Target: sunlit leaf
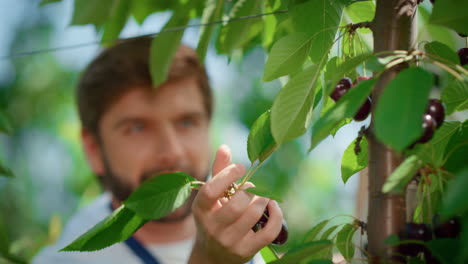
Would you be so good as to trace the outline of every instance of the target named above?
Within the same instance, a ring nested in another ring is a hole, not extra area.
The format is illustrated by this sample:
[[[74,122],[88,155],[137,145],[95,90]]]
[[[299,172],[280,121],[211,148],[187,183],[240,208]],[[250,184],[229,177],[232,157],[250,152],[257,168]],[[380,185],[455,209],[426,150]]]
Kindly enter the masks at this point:
[[[111,13],[114,2],[113,0],[102,0],[98,1],[92,0],[75,0],[74,3],[73,17],[72,18],[71,25],[78,25],[93,24],[98,28],[106,23],[108,18]]]
[[[397,75],[386,87],[377,104],[374,117],[375,125],[375,132],[378,139],[398,151],[401,151],[417,140],[423,134],[422,121],[422,117],[426,109],[430,90],[433,85],[433,75],[420,68],[413,67],[404,70]]]
[[[212,22],[221,20],[223,11],[224,4],[224,0],[206,0],[206,5],[204,9],[201,21],[202,24],[212,23]],[[197,47],[197,52],[199,57],[201,61],[204,61],[213,30],[214,30],[214,25],[209,25],[201,27],[200,32],[200,36]]]
[[[245,19],[233,21],[229,22],[222,30],[222,35],[224,36],[223,43],[223,52],[230,54],[233,50],[238,49],[242,47],[247,43],[254,37],[261,32],[263,20],[258,17],[257,18]],[[229,15],[229,19],[233,19],[246,16],[260,14],[262,8],[264,0],[251,1],[249,0],[240,0],[236,2]]]
[[[356,173],[367,167],[368,163],[368,145],[366,137],[362,137],[360,143],[360,147],[361,151],[356,155],[355,151],[356,143],[356,139],[352,141],[345,151],[342,157],[341,164],[341,176],[344,183],[346,183],[349,178]]]
[[[289,140],[300,136],[305,133],[308,127],[312,112],[312,107],[314,100],[314,93],[320,74],[321,66],[313,65],[291,79],[280,91],[273,103],[271,117],[273,136],[278,145]]]
[[[260,253],[263,259],[266,263],[273,261],[280,259],[278,257],[271,247],[267,246],[260,250]]]
[[[375,79],[369,79],[361,82],[356,86],[349,90],[330,110],[313,125],[312,130],[312,139],[311,146],[308,151],[310,151],[314,148],[324,139],[329,135],[331,130],[342,120],[345,118],[350,118],[354,116],[367,98],[371,91],[373,86],[376,81]]]
[[[323,56],[329,53],[329,48],[333,42],[340,23],[341,18],[344,6],[342,2],[338,1],[320,0],[311,0],[293,7],[290,11],[294,26],[297,32],[303,32],[310,33],[313,37],[309,54],[310,58],[315,62],[320,62]]]
[[[130,7],[130,1],[124,0],[115,0],[115,1],[108,19],[103,27],[103,34],[101,40],[101,42],[105,44],[110,43],[119,37],[119,35],[126,23],[129,15]]]
[[[353,237],[355,233],[358,229],[358,226],[352,223],[351,223],[343,226],[343,227],[337,234],[336,242],[336,246],[340,252],[347,261],[350,261],[354,256],[355,251],[355,247],[353,243]]]
[[[307,57],[307,54],[310,48],[311,40],[309,35],[304,33],[293,33],[286,36],[274,43],[268,57],[265,67],[263,78],[264,81],[270,81],[281,76],[289,74],[297,71],[301,68]]]
[[[124,203],[125,206],[135,212],[141,217],[145,219],[158,219],[170,213],[183,205],[191,193],[191,181],[195,181],[194,178],[182,172],[162,174],[151,178],[138,187]]]
[[[435,1],[432,14],[430,18],[430,23],[441,25],[452,29],[463,34],[468,35],[468,17],[467,13],[468,7],[468,1],[460,0],[446,0],[442,1]]]
[[[416,174],[423,164],[421,160],[417,156],[413,155],[405,159],[393,172],[387,179],[382,188],[382,192],[386,193],[391,192],[403,192],[406,186],[409,182]]]
[[[365,21],[372,21],[375,15],[375,2],[373,1],[354,1],[352,4],[345,7],[345,11],[346,13],[350,18],[353,23],[359,23]]]
[[[158,34],[153,40],[151,45],[150,60],[150,68],[153,86],[157,87],[161,84],[166,81],[170,66],[175,53],[179,47],[181,39],[184,33],[184,28],[172,31],[168,31],[162,34]],[[173,14],[169,21],[165,25],[162,30],[166,30],[187,25],[189,18],[189,12],[194,1],[189,1],[184,5],[179,7]]]
[[[64,248],[59,251],[94,251],[102,249],[125,240],[132,236],[133,233],[137,231],[140,227],[148,221],[143,219],[131,210],[123,205],[117,209],[110,215]]]
[[[253,163],[257,158],[261,162],[267,159],[277,146],[273,138],[271,131],[270,110],[262,114],[253,124],[248,136],[247,143],[247,150],[249,159]]]

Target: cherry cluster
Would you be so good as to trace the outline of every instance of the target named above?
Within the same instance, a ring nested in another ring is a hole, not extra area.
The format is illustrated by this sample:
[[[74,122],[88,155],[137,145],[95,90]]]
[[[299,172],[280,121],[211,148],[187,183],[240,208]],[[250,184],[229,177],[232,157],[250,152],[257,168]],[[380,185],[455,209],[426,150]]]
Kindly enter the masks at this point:
[[[422,125],[423,129],[423,135],[414,143],[426,143],[432,138],[434,134],[436,129],[440,127],[443,123],[445,116],[445,110],[443,105],[441,101],[437,99],[430,99],[425,113],[423,116],[423,121]]]
[[[424,256],[427,264],[436,264],[440,263],[423,244],[424,243],[433,239],[444,238],[456,238],[459,236],[461,229],[460,220],[456,217],[442,222],[439,215],[434,215],[432,226],[435,228],[431,230],[428,224],[406,223],[403,229],[398,234],[399,238],[402,242],[398,247],[398,258],[399,262],[406,263],[406,257],[413,257]],[[406,241],[414,241],[419,243],[404,242]]]
[[[352,82],[350,78],[346,77],[342,78],[335,87],[335,88],[330,96],[335,102],[336,102],[353,87],[354,87],[354,85],[360,81],[367,80],[371,77],[359,76],[354,84]],[[362,121],[366,119],[370,113],[371,109],[371,102],[372,102],[370,97],[369,96],[354,117],[355,122],[356,121]]]
[[[282,227],[280,232],[278,235],[272,243],[273,244],[277,245],[281,245],[285,243],[287,241],[288,237],[288,230],[287,225],[284,219],[283,220]],[[269,213],[268,209],[265,209],[263,214],[259,220],[257,222],[252,228],[253,231],[256,232],[265,227],[265,226],[268,221],[269,217]]]

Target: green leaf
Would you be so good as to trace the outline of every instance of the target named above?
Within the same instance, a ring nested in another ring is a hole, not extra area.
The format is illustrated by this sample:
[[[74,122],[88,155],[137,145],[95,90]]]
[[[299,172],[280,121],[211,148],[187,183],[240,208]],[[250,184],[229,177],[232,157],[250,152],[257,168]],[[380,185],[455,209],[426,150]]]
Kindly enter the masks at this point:
[[[316,240],[316,239],[318,235],[328,223],[329,221],[329,219],[322,221],[316,225],[308,231],[305,237],[304,242],[310,242]]]
[[[270,81],[285,75],[296,72],[302,68],[302,66],[306,59],[310,48],[311,42],[310,36],[307,34],[298,32],[287,35],[276,42],[273,45],[266,62],[263,78],[264,81]]]
[[[273,103],[271,117],[271,126],[273,136],[278,145],[304,134],[308,128],[312,112],[312,105],[314,101],[314,91],[320,76],[321,65],[312,65],[291,79],[279,92]]]
[[[373,1],[354,1],[352,4],[345,7],[345,11],[346,13],[350,18],[353,23],[357,23],[365,21],[372,21],[375,15],[375,2]]]
[[[183,205],[191,193],[191,181],[195,181],[194,178],[182,172],[177,172],[158,175],[146,181],[135,190],[127,200],[123,202],[126,207],[136,212],[141,217],[145,219],[158,219],[167,215]]]
[[[346,118],[344,119],[337,124],[330,132],[330,133],[334,138],[336,134],[336,133],[344,126],[352,122],[354,120],[351,118]]]
[[[323,232],[320,238],[320,240],[325,240],[329,239],[330,241],[330,237],[335,230],[339,227],[341,226],[339,225],[335,225],[328,228],[328,229]]]
[[[150,54],[150,68],[153,86],[157,87],[166,81],[170,66],[175,53],[179,47],[181,39],[184,33],[184,28],[179,30],[171,31],[167,31],[162,34],[159,34],[153,39]],[[194,1],[189,1],[188,3],[178,8],[173,14],[169,21],[165,25],[162,30],[163,31],[173,28],[187,26],[189,19],[189,12]]]
[[[7,113],[2,110],[0,110],[0,132],[6,133],[7,134],[11,134],[13,133],[13,129],[11,121],[11,119]]]
[[[434,239],[427,242],[426,245],[434,256],[443,264],[451,264],[455,263],[454,258],[458,255],[459,245],[459,240],[455,239],[447,238],[443,238],[445,239]],[[457,262],[460,263],[462,262]]]
[[[279,259],[275,252],[274,251],[270,246],[266,246],[260,250],[260,253],[263,259],[266,263],[268,263],[272,261],[278,260]]]
[[[201,23],[204,24],[210,23],[221,20],[223,12],[224,2],[223,0],[206,0],[206,5],[202,16]],[[208,25],[206,26],[202,26],[200,30],[200,36],[197,47],[197,52],[199,57],[201,61],[204,61],[214,27],[214,25]]]
[[[468,210],[468,202],[466,198],[466,186],[468,186],[468,167],[464,168],[466,169],[460,171],[455,177],[454,179],[449,182],[445,193],[444,194],[442,205],[441,214],[447,217],[450,217],[456,215],[460,215],[465,214]]]
[[[14,177],[14,175],[12,171],[4,165],[2,161],[0,159],[0,176],[10,177]]]
[[[454,112],[462,111],[468,109],[468,82],[464,81],[461,81],[454,79],[448,86],[443,88],[441,96],[442,101],[445,105],[446,115],[450,115]]]
[[[444,161],[443,165],[445,169],[453,173],[456,173],[464,168],[468,163],[468,120],[464,121],[453,134],[450,138],[445,149],[444,156]]]
[[[271,153],[275,150],[277,146],[274,140],[271,132],[270,117],[270,110],[268,110],[259,117],[253,124],[247,139],[247,150],[249,159],[252,163],[256,160],[259,159],[260,162],[262,162],[271,155]]]
[[[350,118],[354,116],[367,98],[371,91],[376,81],[375,79],[369,79],[361,82],[356,86],[349,90],[330,110],[313,125],[312,130],[312,138],[311,147],[309,148],[309,152],[314,148],[325,138],[329,135],[331,130],[342,120],[345,118]]]
[[[49,4],[63,1],[61,0],[41,0],[41,3],[40,1],[39,6],[43,6]]]
[[[164,0],[155,1],[153,0],[139,0],[137,1],[131,1],[131,12],[136,21],[141,25],[148,16],[156,12],[168,10],[172,11],[176,8],[180,1]]]
[[[98,28],[107,22],[107,20],[111,12],[114,1],[112,0],[102,0],[98,1],[92,0],[74,0],[74,8],[72,20],[70,25],[80,25],[93,24]]]
[[[359,227],[352,223],[348,224],[346,224],[337,234],[336,242],[336,246],[340,252],[347,261],[351,261],[351,260],[354,256],[355,251],[355,247],[352,240],[355,233],[358,229],[358,228]]]
[[[435,1],[432,14],[430,18],[430,23],[441,25],[452,29],[463,34],[468,35],[468,16],[467,12],[468,8],[468,1],[462,0],[446,0],[442,1]]]
[[[341,176],[344,183],[346,183],[349,178],[356,173],[360,171],[368,166],[368,143],[366,138],[362,136],[362,140],[360,142],[360,146],[361,150],[357,156],[355,153],[355,149],[356,139],[352,141],[345,151],[342,158],[341,165]]]
[[[267,198],[280,202],[282,202],[282,199],[280,198],[269,189],[264,188],[260,187],[252,187],[244,190],[255,195]]]
[[[430,42],[425,45],[425,51],[430,55],[434,56],[437,60],[446,62],[458,64],[460,62],[459,58],[456,53],[456,52],[446,45],[442,43],[437,41],[432,41],[434,42]]]
[[[263,20],[260,18],[253,18],[249,19],[244,19],[230,22],[225,26],[223,28],[221,33],[224,37],[223,42],[223,52],[230,54],[233,50],[238,49],[244,46],[256,35],[261,32],[262,26]],[[252,1],[250,0],[238,0],[235,4],[230,13],[229,19],[232,19],[251,15],[255,15],[261,13],[263,4],[263,0]]]
[[[410,180],[414,177],[418,170],[422,167],[423,163],[416,155],[412,155],[404,160],[400,165],[387,179],[382,188],[382,192],[386,193],[391,192],[403,192]]]
[[[330,45],[332,46],[341,18],[344,6],[341,2],[337,1],[321,0],[311,0],[295,6],[290,11],[292,20],[296,30],[296,32],[303,32],[311,34],[313,38],[309,55],[313,62],[320,62],[323,56],[328,54]]]
[[[286,253],[281,259],[268,263],[271,264],[282,264],[301,263],[299,262],[306,259],[309,260],[317,259],[322,259],[322,254],[333,246],[332,242],[327,240],[323,240],[321,241],[316,241],[308,243],[301,245],[299,249],[295,250],[291,250],[291,253]]]
[[[92,251],[99,250],[120,242],[124,241],[130,237],[143,225],[148,221],[143,219],[131,210],[122,205],[106,218],[61,250],[59,251]]]
[[[444,165],[444,161],[446,158],[446,150],[451,150],[447,146],[452,137],[456,132],[462,128],[462,123],[455,121],[445,121],[441,127],[437,129],[432,139],[428,142],[424,144],[418,144],[414,149],[408,152],[409,155],[413,154],[418,156],[422,160],[426,163],[433,165],[435,167],[440,167]]]
[[[127,21],[129,15],[130,7],[130,1],[124,0],[115,0],[114,4],[113,4],[111,12],[108,19],[103,27],[103,34],[101,40],[103,44],[111,43],[118,38]]]
[[[417,140],[423,134],[422,121],[422,117],[426,109],[430,90],[433,85],[433,75],[420,68],[413,67],[406,69],[401,72],[388,84],[380,98],[375,110],[374,120],[375,122],[375,131],[377,138],[381,140],[384,144],[388,145],[398,151],[401,151]]]

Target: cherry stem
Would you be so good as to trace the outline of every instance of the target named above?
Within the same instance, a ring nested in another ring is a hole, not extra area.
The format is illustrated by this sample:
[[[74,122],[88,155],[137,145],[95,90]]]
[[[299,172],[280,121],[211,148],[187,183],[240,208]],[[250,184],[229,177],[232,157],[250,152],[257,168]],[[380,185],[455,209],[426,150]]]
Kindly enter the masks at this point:
[[[191,189],[198,189],[206,183],[202,181],[192,181],[190,182],[191,186],[190,185]]]

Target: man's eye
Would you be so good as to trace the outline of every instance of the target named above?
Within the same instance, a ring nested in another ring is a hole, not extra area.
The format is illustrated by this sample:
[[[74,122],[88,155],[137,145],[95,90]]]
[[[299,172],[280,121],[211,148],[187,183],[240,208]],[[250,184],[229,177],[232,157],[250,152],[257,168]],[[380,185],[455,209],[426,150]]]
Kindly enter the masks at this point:
[[[194,126],[195,124],[194,120],[190,119],[183,119],[179,121],[179,123],[182,127],[186,127],[185,128]]]
[[[139,123],[135,124],[132,124],[130,128],[131,132],[140,132],[144,131],[145,127],[143,124]]]

